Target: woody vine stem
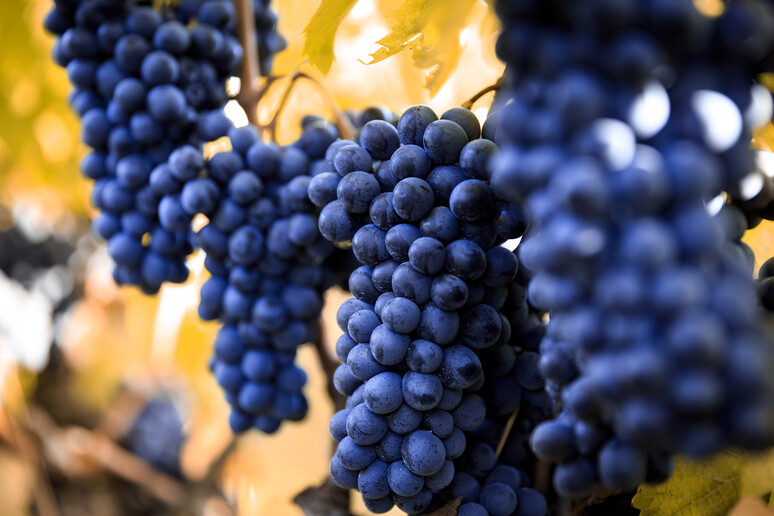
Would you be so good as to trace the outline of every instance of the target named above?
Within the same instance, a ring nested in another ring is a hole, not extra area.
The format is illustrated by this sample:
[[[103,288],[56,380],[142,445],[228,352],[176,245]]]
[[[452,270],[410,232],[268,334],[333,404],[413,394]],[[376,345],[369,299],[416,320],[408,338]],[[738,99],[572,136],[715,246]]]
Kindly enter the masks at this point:
[[[255,18],[252,0],[234,0],[239,21],[238,26],[238,34],[244,53],[240,74],[240,91],[236,98],[244,110],[250,123],[259,129],[263,135],[267,135],[271,141],[276,141],[277,129],[280,118],[290,99],[294,86],[302,79],[311,82],[321,95],[332,113],[337,128],[342,138],[351,139],[356,131],[348,118],[339,107],[330,93],[321,80],[306,72],[297,70],[286,76],[274,76],[262,77],[257,45]],[[262,124],[258,112],[260,103],[270,88],[279,80],[288,78],[289,82],[269,122]]]

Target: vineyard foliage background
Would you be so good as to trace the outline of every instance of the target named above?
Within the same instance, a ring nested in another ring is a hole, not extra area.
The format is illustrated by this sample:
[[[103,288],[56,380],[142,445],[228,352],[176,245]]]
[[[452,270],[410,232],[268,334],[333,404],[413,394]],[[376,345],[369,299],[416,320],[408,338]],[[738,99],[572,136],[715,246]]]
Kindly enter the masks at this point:
[[[0,285],[0,441],[12,440],[16,426],[30,418],[28,402],[39,383],[36,371],[44,365],[52,338],[73,373],[64,389],[88,412],[99,415],[111,408],[126,385],[152,393],[161,387],[169,391],[184,414],[187,438],[182,457],[183,475],[192,479],[202,478],[233,437],[227,425],[227,405],[206,366],[216,326],[200,321],[196,314],[199,288],[206,275],[200,254],[192,258],[193,277],[183,286],[165,286],[158,297],[147,297],[130,288],[115,287],[104,246],[88,237],[89,184],[78,175],[78,162],[87,149],[79,140],[78,121],[66,103],[70,86],[65,73],[49,59],[53,37],[44,32],[41,21],[51,6],[51,0],[16,0],[0,2],[0,96],[0,232],[17,223],[39,239],[49,235],[78,244],[70,264],[83,284],[83,296],[52,322],[51,290],[65,288],[55,278],[39,282],[29,293],[2,276]],[[440,112],[463,101],[501,76],[502,66],[493,55],[498,21],[484,0],[409,0],[402,4],[389,0],[323,0],[321,8],[310,0],[274,0],[273,5],[279,16],[279,30],[290,44],[276,59],[273,74],[282,76],[300,68],[322,77],[341,109],[381,105],[399,113],[409,105],[425,103]],[[285,425],[275,437],[251,433],[239,439],[222,468],[222,486],[228,502],[241,514],[302,514],[291,499],[306,487],[319,484],[326,476],[332,443],[326,427],[333,408],[325,392],[325,380],[311,349],[301,349],[300,364],[311,376],[306,391],[311,406],[308,418],[300,424]],[[642,491],[634,501],[646,514],[711,514],[732,508],[741,496],[762,497],[774,488],[774,459],[727,456],[705,467],[681,463],[676,478],[664,487]],[[40,483],[46,481],[36,463],[12,447],[0,446],[0,505],[5,515],[26,514]],[[305,113],[329,113],[318,91],[307,83],[300,83],[282,117],[277,138],[284,144],[299,135],[298,122]],[[761,261],[774,253],[771,224],[763,223],[747,239]],[[261,103],[260,117],[268,120],[288,82],[279,80]],[[770,126],[756,138],[756,146],[774,147],[774,131]],[[483,119],[491,97],[487,97],[473,109]],[[337,302],[327,302],[324,319],[333,320]],[[214,499],[210,514],[228,514]],[[231,107],[233,118],[243,124],[244,113]],[[330,340],[335,340],[336,325],[329,325]]]

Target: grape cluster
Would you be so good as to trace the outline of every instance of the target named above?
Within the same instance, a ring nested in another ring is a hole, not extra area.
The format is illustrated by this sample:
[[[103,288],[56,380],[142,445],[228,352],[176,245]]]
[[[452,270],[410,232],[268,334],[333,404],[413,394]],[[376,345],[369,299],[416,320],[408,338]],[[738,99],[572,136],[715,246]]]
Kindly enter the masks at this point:
[[[204,320],[219,319],[223,324],[216,338],[211,368],[232,407],[230,425],[236,433],[254,427],[268,434],[276,431],[284,420],[300,420],[307,413],[307,403],[302,391],[307,375],[293,363],[299,345],[318,340],[318,323],[324,291],[335,282],[335,271],[347,263],[333,245],[320,235],[317,225],[317,209],[307,198],[307,187],[328,147],[339,136],[334,126],[317,120],[307,125],[298,141],[285,147],[261,142],[253,126],[232,129],[229,134],[233,150],[215,154],[206,164],[206,174],[185,184],[178,202],[188,214],[201,213],[210,220],[196,235],[196,242],[206,253],[205,266],[212,276],[202,286],[199,313]]]
[[[489,472],[478,479],[468,473],[456,475],[451,487],[452,492],[462,500],[457,512],[457,516],[507,516],[511,515],[522,516],[543,516],[547,514],[548,508],[545,497],[538,491],[532,488],[524,486],[525,478],[522,472],[511,466],[501,464],[493,466],[494,450],[489,446],[474,442],[474,448],[476,455],[474,460],[482,461],[475,465],[478,469],[483,463],[491,468]]]
[[[188,273],[184,258],[192,251],[188,226],[165,223],[161,197],[178,191],[191,174],[201,169],[201,146],[226,134],[230,123],[221,110],[226,100],[225,80],[237,71],[242,58],[242,49],[233,35],[236,19],[232,0],[210,0],[197,2],[195,10],[167,8],[160,12],[148,6],[124,0],[57,0],[45,23],[47,29],[59,36],[53,50],[54,60],[66,69],[74,90],[70,98],[72,107],[82,118],[82,140],[93,149],[81,162],[83,176],[94,180],[92,202],[101,214],[93,222],[94,231],[108,242],[108,252],[115,262],[114,277],[118,283],[137,285],[149,293],[157,291],[162,282],[184,282]]]
[[[497,201],[489,185],[489,160],[498,151],[494,142],[482,138],[479,122],[469,110],[454,107],[439,117],[427,106],[415,106],[405,111],[395,125],[383,120],[371,120],[362,127],[357,142],[339,140],[328,149],[333,168],[314,177],[309,185],[309,198],[320,208],[319,229],[326,238],[338,244],[351,243],[353,253],[362,266],[352,272],[348,286],[354,297],[340,307],[336,321],[344,332],[335,346],[342,363],[333,377],[336,389],[348,396],[347,407],[333,416],[330,430],[339,447],[331,462],[331,478],[342,487],[359,489],[370,511],[381,513],[395,506],[408,513],[418,513],[445,498],[440,492],[476,463],[475,450],[466,455],[466,437],[481,426],[489,409],[493,415],[506,417],[522,406],[522,393],[515,367],[516,351],[509,344],[514,329],[502,310],[511,297],[512,314],[519,325],[530,315],[523,290],[511,289],[519,269],[515,254],[499,244],[522,236],[529,223],[519,205]],[[546,411],[539,420],[551,416],[554,401],[538,392]],[[494,494],[488,506],[503,510]],[[491,361],[491,371],[483,365]]]
[[[454,480],[436,499],[441,503],[460,498],[462,502],[458,515],[514,514],[524,516],[540,516],[547,514],[547,503],[543,495],[529,486],[531,482],[530,473],[535,467],[535,458],[529,447],[528,439],[536,425],[554,416],[555,408],[554,399],[544,390],[545,382],[539,370],[539,341],[545,333],[545,325],[540,321],[542,313],[530,305],[526,298],[526,290],[530,277],[521,267],[515,281],[509,285],[508,298],[501,310],[513,329],[507,346],[485,350],[481,357],[486,379],[483,391],[487,414],[482,425],[468,435],[465,453],[455,462],[456,472]],[[509,418],[517,408],[515,420],[509,423]],[[499,457],[494,451],[502,447]],[[493,483],[502,484],[489,487]]]
[[[736,244],[735,250],[744,258],[749,271],[754,271],[755,257],[751,247],[741,240],[747,231],[756,227],[764,220],[774,219],[774,183],[772,179],[772,152],[759,150],[755,154],[756,169],[748,175],[717,214],[717,218],[728,240]],[[756,291],[760,306],[767,311],[774,311],[774,280],[769,279],[774,271],[774,263],[769,260],[760,267],[756,284]]]
[[[129,431],[122,442],[125,447],[141,458],[163,471],[176,477],[180,477],[180,457],[181,449],[184,443],[183,423],[175,405],[168,398],[155,398],[148,401],[133,423]]]
[[[270,9],[271,0],[252,0],[256,33],[256,46],[258,50],[258,59],[261,75],[266,76],[270,74],[275,55],[286,48],[287,42],[277,31],[277,15]],[[177,6],[178,17],[186,18],[195,17],[201,6],[206,0],[180,0]]]
[[[750,264],[704,205],[725,190],[734,192],[752,169],[749,138],[757,117],[753,100],[763,92],[752,85],[753,72],[761,70],[771,49],[771,10],[759,2],[731,3],[717,20],[703,16],[690,0],[625,1],[619,2],[501,1],[496,4],[504,26],[496,49],[512,74],[511,102],[500,111],[496,141],[501,146],[491,180],[495,195],[515,203],[524,201],[533,224],[518,251],[522,266],[535,273],[528,287],[529,302],[551,312],[546,334],[540,346],[539,368],[562,408],[557,419],[537,426],[530,439],[536,456],[558,463],[553,480],[559,495],[572,498],[587,496],[597,481],[609,489],[629,490],[646,481],[662,481],[670,475],[672,455],[706,456],[728,445],[754,449],[772,442],[774,388],[768,372],[774,364],[771,339],[759,326]],[[729,119],[717,120],[710,115],[725,108]]]

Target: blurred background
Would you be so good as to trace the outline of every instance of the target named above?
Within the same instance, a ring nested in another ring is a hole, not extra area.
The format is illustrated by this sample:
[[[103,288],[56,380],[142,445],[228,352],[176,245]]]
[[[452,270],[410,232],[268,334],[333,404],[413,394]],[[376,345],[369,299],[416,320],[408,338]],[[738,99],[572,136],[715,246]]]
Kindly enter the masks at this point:
[[[7,0],[0,3],[0,297],[0,514],[9,516],[202,514],[207,515],[303,515],[292,499],[306,488],[324,483],[333,442],[326,429],[333,407],[325,390],[326,381],[312,348],[301,348],[299,361],[310,377],[305,392],[311,407],[305,422],[285,425],[274,437],[251,432],[235,440],[227,425],[227,405],[207,366],[217,324],[201,322],[196,315],[200,284],[206,279],[201,255],[191,256],[192,276],[186,284],[164,287],[158,296],[148,297],[131,288],[116,287],[104,244],[91,236],[90,182],[80,177],[78,164],[87,149],[79,140],[79,122],[67,103],[70,86],[65,73],[49,59],[54,38],[43,31],[42,20],[52,5],[52,0]],[[440,56],[445,63],[454,63],[445,82],[425,88],[425,71],[417,67],[409,51],[370,66],[365,64],[395,21],[387,17],[399,4],[389,0],[360,0],[340,26],[335,43],[336,59],[326,77],[304,63],[303,31],[320,3],[315,0],[275,0],[271,5],[279,16],[279,31],[288,41],[288,49],[277,56],[272,73],[280,76],[301,69],[321,78],[342,110],[379,106],[398,112],[422,102],[440,111],[459,104],[498,79],[503,69],[493,54],[498,22],[483,0],[473,1],[452,54]],[[309,113],[331,116],[319,90],[308,82],[300,82],[279,120],[278,141],[287,144],[300,134],[300,117]],[[259,106],[262,119],[269,119],[289,81],[277,80]],[[330,292],[324,320],[333,321],[344,292]],[[473,108],[482,120],[492,99],[489,94]],[[244,113],[231,105],[229,112],[239,124],[244,123]],[[334,321],[326,326],[332,343],[339,335]],[[364,514],[362,507],[353,506],[354,514]]]

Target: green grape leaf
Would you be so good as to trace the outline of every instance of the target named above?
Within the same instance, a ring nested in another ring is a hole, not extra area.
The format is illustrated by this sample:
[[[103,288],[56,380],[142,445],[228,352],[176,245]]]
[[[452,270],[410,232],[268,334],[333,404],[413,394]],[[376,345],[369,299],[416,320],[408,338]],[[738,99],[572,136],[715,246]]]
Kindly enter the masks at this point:
[[[665,483],[655,486],[645,485],[640,487],[632,502],[633,507],[641,510],[641,516],[724,516],[737,503],[742,494],[743,476],[746,456],[729,452],[720,454],[705,462],[696,462],[680,457],[675,460],[675,471],[673,477]]]
[[[460,43],[460,34],[466,26],[466,18],[477,0],[405,0],[389,17],[395,21],[389,34],[376,42],[382,47],[371,55],[372,60],[368,64],[378,63],[406,49],[411,49],[415,66],[428,70],[425,79],[425,86],[433,96],[443,85],[457,65],[462,53],[462,47]]]
[[[758,76],[758,82],[764,86],[770,91],[774,91],[774,74],[770,73],[765,73]]]
[[[329,72],[334,59],[334,42],[337,30],[343,20],[354,6],[358,0],[322,0],[321,4],[305,28],[304,33],[305,38],[303,50],[303,54],[309,58],[309,62],[324,74]]]

